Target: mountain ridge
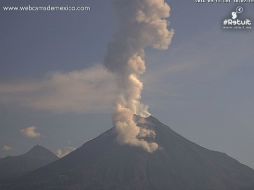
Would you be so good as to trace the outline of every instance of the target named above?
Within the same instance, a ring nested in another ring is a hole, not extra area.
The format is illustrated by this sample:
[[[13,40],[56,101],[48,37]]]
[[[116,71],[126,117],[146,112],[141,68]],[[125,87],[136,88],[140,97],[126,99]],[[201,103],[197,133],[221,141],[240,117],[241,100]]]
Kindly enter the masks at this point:
[[[117,134],[115,128],[112,128],[95,138],[87,142],[79,148],[63,158],[31,173],[19,179],[10,185],[6,190],[49,190],[53,189],[60,190],[127,190],[163,190],[167,189],[178,190],[248,190],[254,187],[254,170],[242,164],[224,153],[209,150],[190,141],[178,134],[155,118],[151,116],[147,118],[135,117],[139,127],[144,127],[152,129],[156,132],[156,137],[155,141],[160,145],[159,149],[153,153],[149,153],[140,148],[127,145],[121,145],[117,143],[116,138]]]
[[[17,156],[10,156],[0,159],[0,182],[8,181],[21,176],[27,173],[37,169],[50,163],[51,162],[55,161],[59,158],[57,156],[47,149],[39,145],[35,145],[37,146],[34,146],[29,150],[25,153]]]

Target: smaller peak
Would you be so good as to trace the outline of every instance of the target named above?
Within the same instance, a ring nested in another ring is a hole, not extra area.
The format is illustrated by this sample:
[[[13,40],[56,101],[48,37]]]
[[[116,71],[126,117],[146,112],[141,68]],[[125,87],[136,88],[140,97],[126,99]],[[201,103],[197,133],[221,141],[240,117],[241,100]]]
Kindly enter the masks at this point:
[[[47,157],[56,157],[57,159],[57,156],[49,150],[46,148],[42,146],[37,144],[38,145],[33,146],[28,152],[24,154],[24,156],[29,157],[42,157],[40,158]]]
[[[41,148],[46,149],[46,148],[38,144],[32,147],[35,148]]]
[[[27,152],[40,151],[50,151],[48,149],[38,144],[34,146]]]

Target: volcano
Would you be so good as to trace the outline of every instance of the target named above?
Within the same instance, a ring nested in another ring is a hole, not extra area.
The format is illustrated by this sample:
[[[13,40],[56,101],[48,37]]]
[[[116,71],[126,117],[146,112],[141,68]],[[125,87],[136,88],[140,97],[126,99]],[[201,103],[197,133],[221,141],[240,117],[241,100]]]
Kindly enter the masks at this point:
[[[223,153],[206,149],[188,140],[176,133],[167,126],[163,124],[154,117],[151,116],[147,118],[136,117],[138,126],[151,129],[156,132],[156,142],[161,146],[158,150],[152,153],[145,152],[142,148],[126,145],[120,145],[116,140],[117,135],[115,128],[110,129],[96,138],[88,142],[65,157],[18,179],[14,181],[5,188],[7,190],[104,190],[254,190],[254,170],[240,163],[236,160]]]
[[[17,156],[11,156],[4,158],[0,159],[0,183],[11,180],[12,179],[17,178],[25,174],[26,173],[33,171],[50,163],[57,160],[59,158],[58,157],[47,149],[39,145],[36,145],[27,152],[24,154]]]

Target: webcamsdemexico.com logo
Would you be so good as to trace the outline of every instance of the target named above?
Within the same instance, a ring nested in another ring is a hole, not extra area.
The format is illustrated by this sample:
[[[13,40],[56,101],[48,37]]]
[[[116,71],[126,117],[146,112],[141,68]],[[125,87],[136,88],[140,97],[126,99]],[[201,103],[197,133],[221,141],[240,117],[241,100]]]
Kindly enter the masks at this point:
[[[243,13],[244,13],[244,11],[243,7],[239,6],[233,11],[232,10],[230,17],[232,18],[228,18],[224,19],[222,25],[224,30],[225,29],[243,29],[250,30],[252,26],[252,22],[251,19],[245,17]]]

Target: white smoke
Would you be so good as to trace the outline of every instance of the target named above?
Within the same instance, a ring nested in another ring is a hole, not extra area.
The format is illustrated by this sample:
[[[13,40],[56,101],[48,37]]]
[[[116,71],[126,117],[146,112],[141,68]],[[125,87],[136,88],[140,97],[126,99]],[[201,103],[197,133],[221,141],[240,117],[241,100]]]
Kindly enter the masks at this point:
[[[68,147],[65,147],[57,149],[56,154],[59,158],[61,158],[69,154],[77,148],[75,148],[70,146],[66,146]]]
[[[113,0],[114,7],[117,15],[119,28],[112,41],[109,45],[107,54],[105,60],[105,66],[116,75],[118,86],[118,98],[116,102],[116,107],[114,120],[118,136],[117,138],[120,143],[141,147],[149,152],[153,152],[158,148],[158,144],[155,142],[147,142],[145,138],[155,138],[156,134],[153,130],[138,127],[134,119],[134,115],[138,115],[143,117],[147,117],[151,114],[148,111],[148,107],[141,103],[141,95],[143,88],[143,84],[139,77],[145,72],[145,48],[150,47],[158,49],[167,49],[171,41],[174,32],[168,30],[168,23],[166,19],[170,16],[170,6],[163,0]]]
[[[8,145],[3,145],[2,150],[7,152],[12,150],[13,149],[12,146]]]

